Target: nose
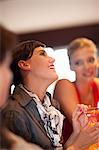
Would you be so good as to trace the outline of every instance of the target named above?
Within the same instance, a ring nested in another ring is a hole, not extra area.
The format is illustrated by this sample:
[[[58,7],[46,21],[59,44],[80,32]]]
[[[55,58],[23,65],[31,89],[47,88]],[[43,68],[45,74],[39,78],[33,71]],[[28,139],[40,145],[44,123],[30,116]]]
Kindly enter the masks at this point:
[[[84,64],[84,68],[88,69],[89,67],[89,65],[86,61]]]
[[[51,57],[49,57],[49,61],[53,63],[55,62],[55,58]]]

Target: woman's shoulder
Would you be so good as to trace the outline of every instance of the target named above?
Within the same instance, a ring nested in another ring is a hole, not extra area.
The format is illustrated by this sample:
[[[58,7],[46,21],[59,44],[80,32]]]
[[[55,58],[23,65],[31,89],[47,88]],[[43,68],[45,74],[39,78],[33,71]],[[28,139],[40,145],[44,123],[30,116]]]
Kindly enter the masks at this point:
[[[99,91],[99,78],[94,78],[94,82],[96,85]]]
[[[75,96],[76,92],[76,89],[74,83],[66,79],[61,79],[59,80],[58,80],[55,86],[54,91],[54,98],[56,98],[56,94],[59,98],[60,95],[65,95],[67,98],[67,94],[68,96],[72,94],[69,93],[73,93]]]
[[[56,82],[56,87],[62,87],[60,86],[65,87],[63,86],[68,87],[74,87],[74,82],[69,81],[71,80],[65,79],[61,79]]]
[[[73,85],[74,83],[67,79],[59,79],[56,84],[64,84],[65,83]]]

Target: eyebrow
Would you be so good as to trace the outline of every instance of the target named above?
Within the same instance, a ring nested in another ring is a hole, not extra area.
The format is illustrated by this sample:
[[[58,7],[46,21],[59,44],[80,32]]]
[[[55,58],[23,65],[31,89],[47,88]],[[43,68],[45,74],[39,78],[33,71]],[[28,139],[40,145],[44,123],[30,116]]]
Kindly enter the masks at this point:
[[[41,50],[36,51],[37,53],[42,52],[47,52],[43,49]]]

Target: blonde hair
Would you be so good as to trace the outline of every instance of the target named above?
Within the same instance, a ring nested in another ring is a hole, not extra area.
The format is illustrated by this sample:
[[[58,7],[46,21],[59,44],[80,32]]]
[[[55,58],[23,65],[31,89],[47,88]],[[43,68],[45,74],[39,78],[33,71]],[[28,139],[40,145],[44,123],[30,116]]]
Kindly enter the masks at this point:
[[[70,43],[67,48],[68,49],[68,53],[69,59],[70,59],[72,55],[76,50],[81,49],[85,47],[87,47],[93,49],[94,51],[98,51],[97,50],[95,43],[91,40],[87,38],[78,38],[76,39],[71,42]]]

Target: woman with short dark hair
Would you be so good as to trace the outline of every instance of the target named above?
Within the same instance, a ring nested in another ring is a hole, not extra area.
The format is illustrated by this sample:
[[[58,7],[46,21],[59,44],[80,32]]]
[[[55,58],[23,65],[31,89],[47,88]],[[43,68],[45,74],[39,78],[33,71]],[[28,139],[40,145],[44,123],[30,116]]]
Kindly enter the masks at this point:
[[[26,41],[19,44],[12,52],[13,62],[12,60],[11,66],[12,72],[13,70],[14,78],[13,83],[15,84],[15,88],[13,94],[11,94],[9,98],[9,102],[7,106],[3,111],[3,116],[5,123],[10,130],[16,134],[19,135],[29,142],[34,143],[40,146],[44,149],[49,150],[63,150],[62,133],[63,121],[64,117],[60,112],[51,105],[50,95],[46,92],[49,85],[53,83],[58,77],[56,73],[54,65],[55,59],[51,57],[47,54],[47,49],[45,49],[45,44],[42,43],[38,41],[30,40],[32,41]],[[82,148],[84,145],[84,148],[89,145],[95,142],[96,142],[99,137],[99,128],[97,133],[94,129],[99,126],[98,124],[95,126],[90,128],[86,125],[86,128],[83,128],[80,133],[80,129],[79,118],[82,115],[87,116],[85,115],[87,110],[86,106],[82,105],[79,105],[74,112],[73,117],[74,131],[70,138],[67,142],[64,147],[64,149],[73,149],[75,148],[76,150]],[[90,138],[91,134],[91,133],[94,134],[94,138]],[[86,124],[89,122],[85,121],[85,125]],[[86,140],[87,138],[87,142],[86,144]]]

